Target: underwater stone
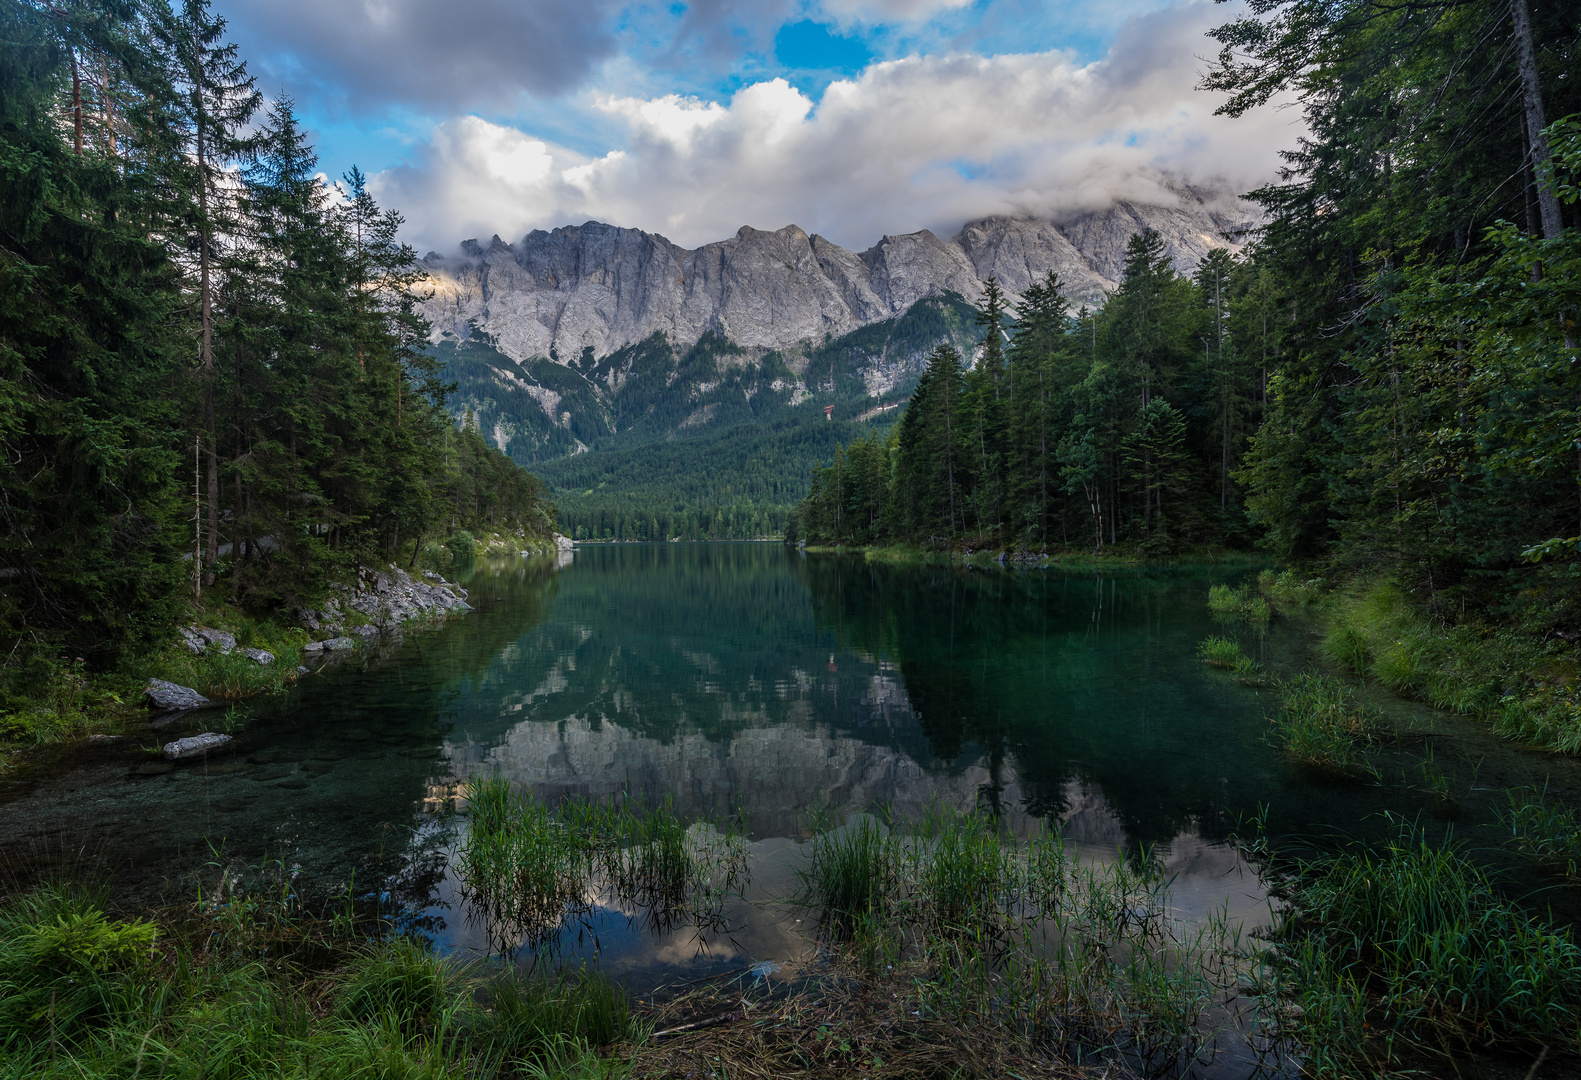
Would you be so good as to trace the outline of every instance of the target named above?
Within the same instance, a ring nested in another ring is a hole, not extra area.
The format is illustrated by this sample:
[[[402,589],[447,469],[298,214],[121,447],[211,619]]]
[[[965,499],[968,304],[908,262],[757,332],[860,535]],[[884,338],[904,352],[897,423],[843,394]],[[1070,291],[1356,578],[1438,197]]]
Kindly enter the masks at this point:
[[[219,748],[232,741],[231,736],[217,733],[205,733],[181,739],[165,744],[161,751],[167,760],[176,760],[204,755],[211,751]]]

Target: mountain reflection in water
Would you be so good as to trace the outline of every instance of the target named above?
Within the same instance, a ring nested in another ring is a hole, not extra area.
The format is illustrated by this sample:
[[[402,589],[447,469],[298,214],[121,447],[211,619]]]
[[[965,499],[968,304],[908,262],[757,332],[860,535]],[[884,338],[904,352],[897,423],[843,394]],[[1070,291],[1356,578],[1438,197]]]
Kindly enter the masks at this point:
[[[304,886],[331,890],[391,873],[469,778],[500,773],[545,799],[625,793],[647,802],[670,799],[685,816],[746,814],[752,838],[805,838],[812,808],[916,817],[932,802],[994,811],[1018,835],[1049,821],[1092,848],[1207,850],[1263,801],[1290,807],[1289,769],[1262,740],[1265,706],[1256,693],[1213,677],[1194,659],[1195,644],[1216,629],[1205,608],[1206,571],[1112,576],[870,564],[859,557],[807,556],[773,544],[587,546],[571,560],[508,560],[479,566],[467,581],[477,610],[437,631],[417,630],[308,679],[285,697],[245,704],[231,754],[150,776],[148,750],[180,729],[70,751],[49,770],[10,778],[0,796],[0,834],[10,864],[37,871],[58,864],[63,852],[91,852],[126,896],[187,892],[192,875],[210,864],[277,858],[297,868]],[[445,879],[441,862],[405,879],[418,904]],[[187,717],[191,730],[212,730],[216,713]]]

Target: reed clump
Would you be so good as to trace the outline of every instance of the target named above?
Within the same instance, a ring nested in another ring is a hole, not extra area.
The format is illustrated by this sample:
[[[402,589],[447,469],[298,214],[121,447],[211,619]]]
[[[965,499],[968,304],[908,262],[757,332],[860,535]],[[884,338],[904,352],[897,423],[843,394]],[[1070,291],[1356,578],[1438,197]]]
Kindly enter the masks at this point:
[[[470,785],[467,796],[468,827],[454,862],[472,908],[484,917],[496,945],[504,951],[522,944],[535,948],[550,942],[565,925],[590,916],[601,898],[640,909],[643,918],[661,926],[685,920],[700,924],[718,922],[725,900],[739,894],[746,875],[745,843],[739,822],[685,822],[669,803],[640,808],[625,800],[609,803],[573,799],[554,809],[495,776]]]
[[[1218,618],[1229,621],[1235,620],[1266,623],[1272,614],[1267,599],[1255,593],[1249,586],[1232,587],[1225,585],[1210,586],[1208,601],[1209,610]]]
[[[1435,1058],[1441,1062],[1463,1060],[1475,1049],[1499,1047],[1574,1052],[1581,1046],[1581,951],[1568,932],[1543,923],[1500,894],[1486,873],[1454,846],[1434,844],[1409,827],[1384,843],[1297,865],[1275,933],[1278,951],[1266,992],[1296,1005],[1285,1012],[1284,1027],[1304,1045],[1307,1065],[1314,1075],[1382,1075]]]
[[[1383,730],[1375,713],[1359,701],[1352,690],[1336,679],[1314,674],[1303,674],[1282,684],[1280,709],[1272,719],[1275,741],[1295,759],[1304,763],[1341,772],[1367,769],[1365,749],[1382,739]]]
[[[1066,1058],[1115,1056],[1154,1067],[1181,1066],[1213,1056],[1221,1033],[1205,1018],[1226,1001],[1246,953],[1227,919],[1211,919],[1197,931],[1185,932],[1168,914],[1168,882],[1148,856],[1083,864],[1054,833],[1041,833],[1021,841],[1005,835],[987,815],[933,810],[903,833],[866,817],[815,835],[801,901],[822,911],[828,953],[854,975],[908,1005],[915,1016],[966,1027],[1011,1046]],[[857,865],[879,871],[860,889],[854,879]]]
[[[1507,791],[1508,807],[1500,814],[1501,822],[1509,831],[1511,844],[1524,854],[1545,867],[1570,879],[1581,879],[1581,821],[1574,808],[1550,799],[1546,789],[1518,788]]]
[[[1210,636],[1198,646],[1198,655],[1202,662],[1210,666],[1225,669],[1234,669],[1242,660],[1244,656],[1237,642],[1230,638],[1219,636]]]

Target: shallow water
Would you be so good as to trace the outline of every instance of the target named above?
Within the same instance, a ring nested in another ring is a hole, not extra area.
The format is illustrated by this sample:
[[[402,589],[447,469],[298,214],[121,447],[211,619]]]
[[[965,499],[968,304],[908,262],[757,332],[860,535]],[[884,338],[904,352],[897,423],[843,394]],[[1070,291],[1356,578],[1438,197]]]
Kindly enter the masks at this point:
[[[126,903],[189,897],[222,866],[280,859],[310,893],[379,888],[451,950],[488,949],[482,926],[467,917],[444,857],[456,834],[447,817],[468,779],[500,773],[541,797],[631,795],[696,817],[746,815],[754,862],[753,887],[731,912],[731,933],[650,932],[613,904],[559,943],[559,957],[592,959],[637,992],[761,961],[791,962],[808,947],[796,911],[764,902],[790,890],[813,809],[914,819],[932,802],[994,812],[1018,835],[1052,823],[1088,858],[1149,849],[1175,878],[1176,915],[1189,920],[1223,904],[1247,923],[1266,917],[1264,890],[1227,841],[1261,811],[1275,843],[1314,843],[1394,829],[1384,811],[1454,831],[1510,877],[1511,888],[1570,917],[1562,892],[1503,851],[1495,822],[1505,787],[1550,781],[1563,796],[1577,793],[1574,763],[1512,747],[1472,723],[1375,694],[1392,719],[1414,732],[1379,756],[1380,782],[1341,782],[1294,767],[1264,739],[1274,692],[1249,688],[1197,662],[1197,643],[1224,629],[1205,608],[1209,584],[1246,576],[1244,567],[1111,574],[872,565],[855,556],[808,556],[770,543],[582,547],[571,561],[508,560],[481,566],[466,580],[476,610],[438,630],[418,630],[308,678],[285,697],[184,719],[191,732],[231,726],[233,752],[161,773],[151,752],[173,729],[65,752],[0,787],[0,859],[22,880],[53,868],[99,870]],[[1300,621],[1278,620],[1265,632],[1231,628],[1246,649],[1280,672],[1320,663]],[[1455,791],[1453,813],[1427,795],[1421,766],[1427,744]]]

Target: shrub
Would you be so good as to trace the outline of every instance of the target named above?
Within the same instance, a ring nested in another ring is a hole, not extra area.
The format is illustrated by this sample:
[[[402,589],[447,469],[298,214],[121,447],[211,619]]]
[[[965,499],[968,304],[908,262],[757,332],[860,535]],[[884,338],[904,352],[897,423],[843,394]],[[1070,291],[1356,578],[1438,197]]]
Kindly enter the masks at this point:
[[[477,543],[471,533],[464,530],[458,530],[449,537],[444,544],[450,555],[450,563],[454,568],[463,569],[473,566],[477,553]]]

